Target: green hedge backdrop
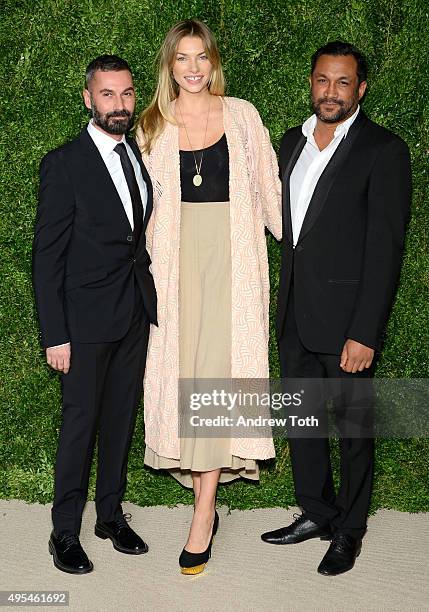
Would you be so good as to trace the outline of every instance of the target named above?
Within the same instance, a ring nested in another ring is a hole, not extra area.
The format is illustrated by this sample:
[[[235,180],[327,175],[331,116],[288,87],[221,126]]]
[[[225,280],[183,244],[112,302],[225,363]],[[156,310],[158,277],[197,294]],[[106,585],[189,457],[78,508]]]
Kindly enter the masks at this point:
[[[337,37],[354,43],[367,54],[370,66],[369,91],[363,106],[371,118],[401,135],[411,147],[414,182],[413,212],[408,234],[401,282],[388,328],[386,346],[378,368],[378,377],[427,377],[428,368],[428,271],[425,245],[428,211],[426,200],[429,123],[429,24],[426,0],[285,0],[188,0],[152,2],[145,0],[2,0],[0,27],[2,65],[1,69],[2,125],[0,225],[2,245],[1,270],[1,341],[0,354],[2,409],[0,427],[1,497],[50,502],[53,488],[53,466],[60,416],[60,377],[46,367],[39,343],[31,284],[31,244],[37,197],[39,159],[49,150],[74,137],[88,119],[80,95],[86,63],[101,53],[118,53],[131,63],[139,96],[138,111],[150,100],[154,86],[154,58],[166,31],[179,19],[197,17],[207,22],[218,37],[230,95],[245,98],[255,104],[270,132],[275,148],[284,130],[300,123],[309,115],[308,88],[309,59],[315,48]],[[413,511],[429,510],[429,494],[427,481],[428,439],[378,440],[375,488],[372,510],[382,507]],[[237,483],[220,488],[219,501],[240,508],[295,504],[287,444],[277,441],[278,458],[262,470],[261,485]],[[191,503],[193,497],[169,477],[143,468],[143,422],[141,410],[130,456],[129,483],[126,498],[141,505]],[[278,287],[279,245],[269,240],[273,295]],[[279,375],[276,348],[272,340],[271,349],[272,375]],[[90,497],[93,493],[94,477],[92,473]]]

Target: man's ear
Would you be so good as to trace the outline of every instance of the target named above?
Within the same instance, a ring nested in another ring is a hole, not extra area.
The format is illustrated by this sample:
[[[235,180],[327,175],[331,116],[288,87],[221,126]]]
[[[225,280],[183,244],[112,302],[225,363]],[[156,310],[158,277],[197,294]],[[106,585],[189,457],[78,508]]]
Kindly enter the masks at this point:
[[[359,101],[364,95],[367,87],[367,83],[366,81],[362,81],[359,86],[358,92],[359,96]]]
[[[91,96],[89,90],[85,89],[84,89],[82,93],[82,94],[86,108],[90,110],[91,110],[92,106],[91,105]]]

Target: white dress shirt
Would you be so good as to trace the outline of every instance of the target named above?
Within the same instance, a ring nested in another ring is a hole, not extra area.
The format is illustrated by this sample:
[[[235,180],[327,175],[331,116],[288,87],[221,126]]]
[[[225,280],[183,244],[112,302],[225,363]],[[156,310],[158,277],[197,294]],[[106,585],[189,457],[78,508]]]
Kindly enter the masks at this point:
[[[112,179],[121,200],[131,228],[134,229],[133,211],[131,198],[119,156],[114,150],[115,146],[120,142],[124,143],[129,157],[132,164],[140,192],[143,208],[143,218],[145,213],[147,202],[147,187],[142,175],[141,168],[131,148],[126,141],[124,136],[118,141],[96,128],[91,121],[87,126],[88,132],[100,153]],[[57,348],[71,344],[69,342],[49,348]]]
[[[320,177],[340,143],[347,136],[349,128],[355,120],[359,112],[360,106],[358,105],[357,109],[353,115],[336,127],[333,138],[327,147],[320,151],[314,138],[314,132],[317,121],[315,113],[302,124],[302,133],[308,139],[295,165],[290,178],[290,202],[293,237],[293,247],[297,243],[305,216],[316,186]]]
[[[125,210],[129,222],[132,229],[134,229],[132,202],[128,187],[122,167],[119,155],[114,150],[115,146],[120,142],[124,143],[129,157],[133,167],[140,193],[143,206],[143,217],[145,213],[147,201],[147,188],[143,178],[140,165],[135,156],[131,148],[126,141],[124,136],[118,141],[95,127],[91,121],[87,126],[88,132],[98,149],[116,188]]]

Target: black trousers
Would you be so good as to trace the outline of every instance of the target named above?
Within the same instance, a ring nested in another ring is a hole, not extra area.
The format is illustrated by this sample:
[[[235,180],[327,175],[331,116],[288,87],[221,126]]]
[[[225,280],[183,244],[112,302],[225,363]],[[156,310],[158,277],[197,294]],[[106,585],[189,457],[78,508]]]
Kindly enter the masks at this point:
[[[336,422],[339,432],[340,458],[340,485],[337,494],[334,487],[330,457],[329,438],[307,438],[289,437],[289,444],[294,481],[296,500],[303,510],[313,522],[322,525],[331,524],[333,529],[361,538],[366,530],[366,524],[372,489],[374,457],[374,439],[368,435],[373,417],[373,399],[371,393],[366,393],[365,404],[357,409],[354,395],[360,395],[364,381],[353,384],[354,379],[373,378],[374,364],[369,369],[354,374],[346,373],[339,367],[340,355],[317,353],[309,351],[301,342],[297,328],[295,315],[294,292],[292,287],[290,294],[283,332],[279,342],[280,361],[282,378],[306,378],[349,379],[344,381],[344,393],[334,405]],[[362,431],[367,432],[361,436],[347,437],[347,429],[352,422],[354,430],[359,426],[359,420],[363,424]],[[372,386],[371,380],[367,380],[367,388]],[[332,381],[333,385],[342,382]]]
[[[87,344],[71,342],[71,367],[69,373],[62,376],[63,415],[56,460],[55,479],[55,492],[52,514],[53,527],[56,533],[65,532],[79,534],[83,510],[86,503],[90,470],[96,437],[98,432],[98,466],[96,488],[96,505],[97,517],[103,521],[110,521],[122,514],[121,503],[126,487],[128,453],[142,390],[149,331],[149,323],[139,291],[136,291],[136,302],[131,325],[125,337],[116,342]]]

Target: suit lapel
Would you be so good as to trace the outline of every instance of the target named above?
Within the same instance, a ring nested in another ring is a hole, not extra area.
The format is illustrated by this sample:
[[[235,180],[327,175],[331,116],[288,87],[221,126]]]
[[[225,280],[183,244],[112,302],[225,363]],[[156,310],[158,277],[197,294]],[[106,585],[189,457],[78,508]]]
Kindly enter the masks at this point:
[[[97,186],[97,192],[101,197],[106,206],[114,206],[123,222],[125,222],[129,232],[131,227],[122,202],[115,185],[97,147],[89,134],[86,127],[81,131],[80,139],[82,151],[85,156],[85,171],[90,173],[93,184]]]
[[[350,128],[346,138],[342,140],[321,175],[314,191],[307,210],[302,226],[297,243],[310,231],[323,209],[333,183],[336,177],[347,157],[360,130],[366,121],[365,115],[360,111]]]
[[[82,131],[80,137],[81,147],[82,151],[85,156],[85,170],[91,174],[92,180],[97,186],[97,189],[106,205],[113,205],[118,212],[122,220],[126,225],[128,234],[132,230],[121,199],[119,195],[108,170],[96,146],[85,127]],[[144,164],[142,160],[140,152],[134,140],[127,138],[127,142],[132,149],[141,167],[142,175],[147,187],[147,200],[143,222],[142,237],[144,235],[153,207],[153,193],[151,180]],[[145,240],[140,239],[137,249],[140,245],[145,244]]]
[[[292,151],[282,177],[282,201],[285,236],[287,237],[291,244],[293,244],[293,239],[291,215],[290,196],[290,176],[295,165],[306,143],[306,139],[302,133]]]
[[[143,232],[145,231],[153,208],[153,192],[152,183],[150,177],[146,168],[143,162],[141,154],[139,149],[137,145],[134,140],[127,137],[127,142],[131,147],[136,158],[140,165],[142,173],[143,178],[146,184],[147,190],[147,200],[145,209],[145,213],[143,223]]]

